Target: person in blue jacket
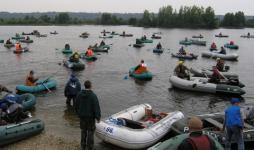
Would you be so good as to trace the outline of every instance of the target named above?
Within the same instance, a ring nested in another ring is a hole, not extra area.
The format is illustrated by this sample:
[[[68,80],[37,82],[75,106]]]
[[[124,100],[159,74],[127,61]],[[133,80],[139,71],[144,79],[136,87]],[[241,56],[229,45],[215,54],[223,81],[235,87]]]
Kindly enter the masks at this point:
[[[243,133],[244,122],[242,117],[241,112],[239,105],[240,103],[240,99],[238,98],[232,98],[231,101],[232,106],[229,106],[225,111],[225,119],[223,129],[224,131],[226,126],[226,139],[225,150],[231,150],[231,141],[233,136],[234,136],[238,146],[238,150],[244,150],[244,146]]]
[[[67,99],[66,102],[67,105],[70,105],[71,104],[71,100],[73,100],[73,107],[75,104],[75,102],[77,94],[81,91],[81,85],[79,81],[75,76],[73,73],[70,78],[65,87],[64,94]]]

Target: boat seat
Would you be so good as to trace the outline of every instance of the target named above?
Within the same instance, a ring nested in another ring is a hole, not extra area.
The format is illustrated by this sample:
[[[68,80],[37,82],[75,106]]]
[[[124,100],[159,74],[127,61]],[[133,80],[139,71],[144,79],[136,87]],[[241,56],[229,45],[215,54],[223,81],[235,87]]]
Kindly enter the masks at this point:
[[[220,129],[223,129],[223,124],[211,118],[205,118],[204,120],[212,124]]]
[[[133,129],[144,129],[144,127],[142,123],[128,119],[124,118],[119,118],[122,119],[125,121],[125,126]]]

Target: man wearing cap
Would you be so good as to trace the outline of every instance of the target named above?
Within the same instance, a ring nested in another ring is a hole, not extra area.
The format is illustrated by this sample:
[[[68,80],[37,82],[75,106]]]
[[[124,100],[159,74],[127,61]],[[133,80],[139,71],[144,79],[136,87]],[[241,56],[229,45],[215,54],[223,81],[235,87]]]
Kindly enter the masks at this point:
[[[189,71],[189,69],[185,66],[183,61],[179,61],[178,64],[174,70],[175,74],[180,78],[187,78],[189,81],[190,77],[190,75],[185,71]]]
[[[226,142],[225,147],[226,145],[226,150],[231,150],[231,141],[234,134],[234,136],[238,146],[238,150],[244,150],[243,132],[244,122],[241,113],[239,105],[240,103],[240,99],[238,98],[232,98],[231,101],[232,106],[228,107],[225,111],[225,119],[223,129],[224,131],[226,126]]]
[[[203,134],[202,130],[203,126],[203,122],[197,117],[191,117],[188,122],[189,131],[190,131],[189,137],[182,141],[182,143],[178,146],[178,150],[214,150],[223,149],[223,147],[214,139],[212,137],[205,134]]]

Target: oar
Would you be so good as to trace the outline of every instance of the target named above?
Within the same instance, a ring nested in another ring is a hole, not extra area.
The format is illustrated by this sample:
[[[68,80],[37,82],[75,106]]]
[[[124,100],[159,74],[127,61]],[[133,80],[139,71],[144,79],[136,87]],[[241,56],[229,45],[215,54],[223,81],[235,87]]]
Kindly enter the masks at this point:
[[[48,91],[50,94],[52,92],[43,82],[42,84]]]

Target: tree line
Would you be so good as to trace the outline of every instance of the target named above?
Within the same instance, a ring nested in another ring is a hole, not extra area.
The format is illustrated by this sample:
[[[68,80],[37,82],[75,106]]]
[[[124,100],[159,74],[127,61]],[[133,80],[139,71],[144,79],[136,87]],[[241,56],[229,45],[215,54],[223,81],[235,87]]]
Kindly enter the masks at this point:
[[[58,25],[81,24],[87,24],[110,25],[130,25],[137,26],[148,27],[179,28],[206,28],[229,27],[237,28],[248,27],[254,27],[254,20],[246,20],[244,13],[240,11],[235,13],[226,13],[222,20],[216,18],[213,8],[209,7],[205,8],[196,6],[182,6],[178,11],[169,5],[160,8],[158,13],[152,13],[147,10],[144,11],[142,18],[137,18],[133,17],[128,19],[123,19],[114,15],[110,13],[104,13],[99,17],[95,19],[87,20],[83,19],[73,18],[67,13],[59,13],[54,17],[50,17],[47,15],[41,15],[40,17],[28,16],[21,18],[0,19],[0,24],[5,25]]]

